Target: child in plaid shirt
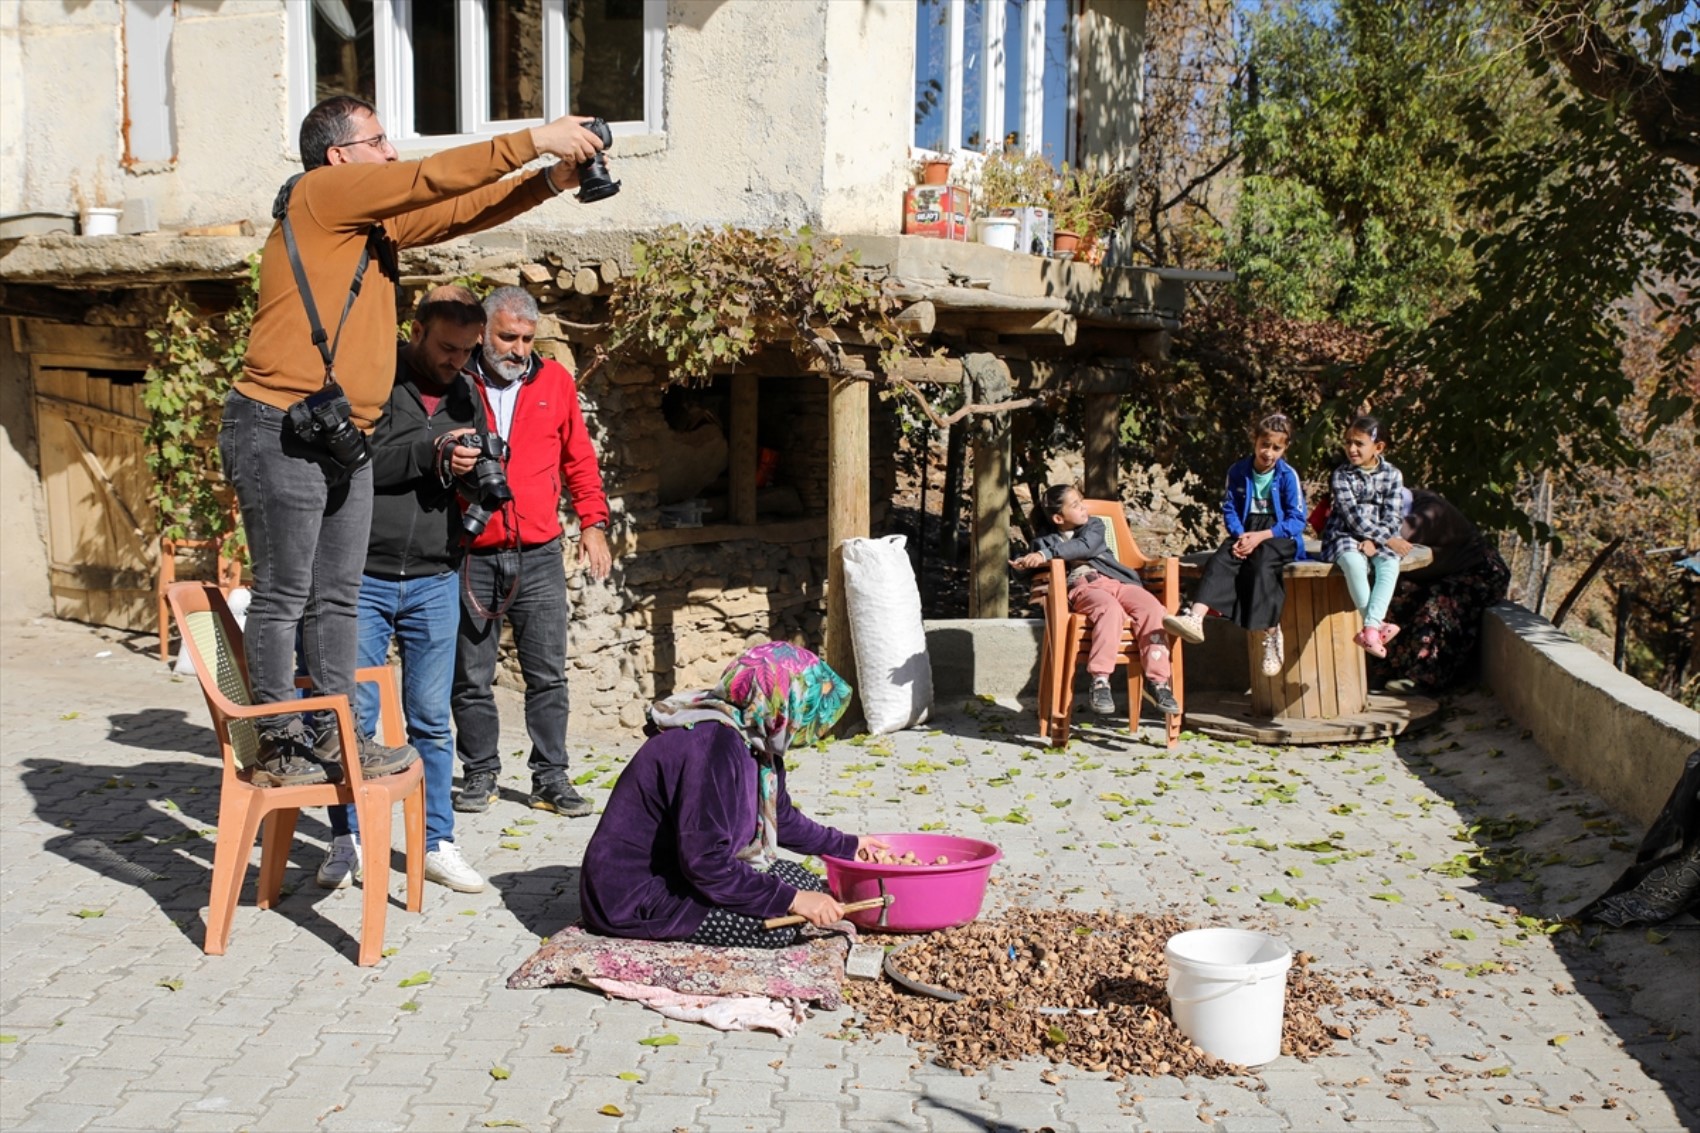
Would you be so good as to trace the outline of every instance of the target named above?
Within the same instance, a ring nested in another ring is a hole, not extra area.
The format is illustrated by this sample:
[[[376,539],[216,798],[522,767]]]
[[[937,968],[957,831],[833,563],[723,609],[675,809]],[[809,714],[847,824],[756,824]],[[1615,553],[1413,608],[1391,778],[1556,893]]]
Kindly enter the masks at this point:
[[[1364,625],[1353,641],[1375,657],[1386,657],[1385,644],[1398,634],[1399,627],[1383,621],[1398,579],[1400,554],[1388,545],[1401,534],[1403,476],[1396,467],[1381,457],[1386,447],[1386,429],[1382,422],[1372,416],[1359,416],[1347,428],[1344,440],[1345,460],[1331,475],[1332,506],[1322,540],[1324,558],[1333,561],[1343,574],[1353,602],[1363,616]]]

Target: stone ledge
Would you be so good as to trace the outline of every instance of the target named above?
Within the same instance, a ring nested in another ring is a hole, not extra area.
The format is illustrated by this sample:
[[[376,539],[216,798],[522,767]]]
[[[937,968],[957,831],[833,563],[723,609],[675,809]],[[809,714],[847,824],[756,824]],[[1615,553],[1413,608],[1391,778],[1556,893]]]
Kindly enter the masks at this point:
[[[1700,715],[1623,673],[1545,619],[1517,605],[1502,602],[1484,615],[1482,642],[1483,679],[1511,718],[1527,729],[1549,757],[1573,779],[1643,825],[1649,825],[1665,803],[1689,753],[1700,745]]]

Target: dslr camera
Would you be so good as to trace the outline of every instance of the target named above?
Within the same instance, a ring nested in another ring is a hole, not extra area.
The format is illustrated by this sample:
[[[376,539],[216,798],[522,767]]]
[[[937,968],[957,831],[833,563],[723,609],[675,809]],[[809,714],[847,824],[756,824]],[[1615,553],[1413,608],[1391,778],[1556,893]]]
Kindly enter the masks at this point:
[[[611,197],[620,191],[621,183],[610,178],[604,154],[612,146],[613,136],[606,122],[598,116],[581,123],[582,127],[597,136],[605,148],[577,166],[580,187],[576,195],[581,202],[590,203]]]
[[[455,443],[460,447],[477,450],[479,454],[471,471],[456,480],[456,490],[465,504],[462,519],[463,529],[469,539],[474,539],[483,532],[491,517],[514,499],[506,476],[504,463],[509,455],[509,447],[502,437],[494,433],[462,435]]]
[[[345,478],[370,461],[370,452],[365,434],[351,424],[351,407],[339,384],[333,379],[317,392],[293,404],[286,412],[289,424],[299,439],[309,447],[319,451]]]

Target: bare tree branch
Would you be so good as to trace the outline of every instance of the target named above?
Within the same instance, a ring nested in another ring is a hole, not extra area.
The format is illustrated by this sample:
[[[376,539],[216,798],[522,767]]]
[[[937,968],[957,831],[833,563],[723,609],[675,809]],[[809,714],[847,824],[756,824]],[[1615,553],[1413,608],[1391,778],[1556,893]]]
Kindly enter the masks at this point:
[[[1651,46],[1653,58],[1645,58],[1618,38],[1590,14],[1596,6],[1580,0],[1521,0],[1521,7],[1537,21],[1532,31],[1546,57],[1565,70],[1575,87],[1587,95],[1620,105],[1651,152],[1689,166],[1700,167],[1700,69],[1693,64],[1681,69],[1663,68],[1657,58],[1666,48],[1662,39]]]

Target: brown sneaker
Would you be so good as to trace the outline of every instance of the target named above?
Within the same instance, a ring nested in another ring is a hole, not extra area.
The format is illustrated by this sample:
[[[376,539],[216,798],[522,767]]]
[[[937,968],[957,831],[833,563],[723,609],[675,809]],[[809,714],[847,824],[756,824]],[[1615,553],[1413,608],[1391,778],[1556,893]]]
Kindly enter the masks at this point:
[[[399,772],[412,764],[418,757],[417,751],[409,744],[393,747],[379,743],[373,738],[360,735],[357,739],[360,766],[363,776],[378,777]],[[339,731],[333,720],[323,730],[314,747],[314,754],[328,766],[334,765],[340,775],[342,756]]]
[[[314,750],[306,741],[305,732],[294,729],[260,736],[257,763],[251,774],[251,782],[260,787],[285,787],[340,781],[340,767],[336,768],[336,775],[334,779],[316,756]]]

